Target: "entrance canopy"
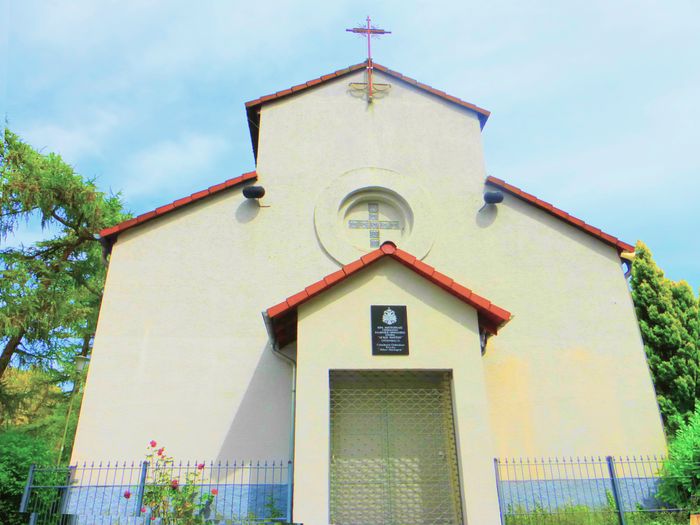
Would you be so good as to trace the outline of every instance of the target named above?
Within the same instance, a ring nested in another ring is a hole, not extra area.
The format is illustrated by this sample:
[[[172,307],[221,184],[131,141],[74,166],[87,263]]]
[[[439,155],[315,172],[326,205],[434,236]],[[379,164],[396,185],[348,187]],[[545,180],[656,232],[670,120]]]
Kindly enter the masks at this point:
[[[387,241],[379,248],[368,253],[359,259],[344,266],[339,270],[310,285],[303,290],[289,297],[284,301],[266,310],[264,314],[274,341],[279,348],[296,340],[297,334],[297,307],[381,259],[388,257],[395,260],[429,281],[472,307],[477,311],[480,329],[494,336],[500,327],[510,320],[511,313],[493,303],[419,260],[414,256],[396,247],[394,243]]]

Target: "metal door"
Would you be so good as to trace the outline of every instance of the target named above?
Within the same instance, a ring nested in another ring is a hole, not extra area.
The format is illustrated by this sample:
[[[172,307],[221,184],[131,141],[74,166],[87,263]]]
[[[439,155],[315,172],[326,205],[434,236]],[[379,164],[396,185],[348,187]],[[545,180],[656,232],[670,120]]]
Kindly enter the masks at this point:
[[[462,523],[462,514],[451,396],[451,376],[448,372],[396,371],[331,371],[331,505],[331,523],[338,525],[402,525],[423,524],[456,525]]]

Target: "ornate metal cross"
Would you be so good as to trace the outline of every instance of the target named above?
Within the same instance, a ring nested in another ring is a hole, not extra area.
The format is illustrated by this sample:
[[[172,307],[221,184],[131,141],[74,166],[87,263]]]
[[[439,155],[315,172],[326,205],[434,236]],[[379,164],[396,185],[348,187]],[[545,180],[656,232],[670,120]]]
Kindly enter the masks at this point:
[[[375,28],[371,26],[371,20],[369,15],[366,20],[367,24],[366,27],[361,27],[346,29],[346,31],[366,35],[367,39],[367,49],[368,53],[367,64],[368,88],[368,101],[371,102],[373,94],[373,82],[372,77],[373,65],[371,53],[371,38],[374,36],[386,34],[391,34],[391,31],[387,31],[383,29]]]
[[[368,220],[349,220],[348,225],[350,229],[369,229],[370,248],[380,248],[380,229],[400,230],[401,228],[400,221],[380,221],[378,213],[379,211],[379,202],[368,202]]]

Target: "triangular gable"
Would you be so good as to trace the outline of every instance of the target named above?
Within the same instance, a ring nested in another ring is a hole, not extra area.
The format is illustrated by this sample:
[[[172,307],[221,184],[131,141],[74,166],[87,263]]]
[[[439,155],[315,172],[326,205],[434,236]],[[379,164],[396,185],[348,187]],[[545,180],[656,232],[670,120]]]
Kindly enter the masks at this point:
[[[348,278],[352,275],[385,257],[390,257],[473,308],[477,311],[480,327],[489,334],[496,334],[499,328],[511,319],[511,314],[482,297],[404,251],[399,249],[391,242],[385,242],[380,248],[368,253],[356,261],[351,263],[291,296],[284,301],[266,310],[264,315],[277,345],[281,347],[296,340],[298,306],[308,301]]]
[[[486,183],[494,186],[537,207],[559,219],[595,237],[605,243],[617,249],[618,253],[635,251],[635,247],[597,228],[592,226],[547,202],[540,199],[502,180],[495,177],[490,176],[486,178]]]
[[[245,104],[248,116],[248,120],[252,144],[255,157],[257,157],[260,121],[260,108],[264,103],[277,100],[286,97],[366,68],[368,62],[366,61],[348,67],[278,92],[260,97]],[[482,129],[490,116],[490,112],[473,104],[436,89],[373,61],[373,69],[418,88],[447,101],[476,112]]]

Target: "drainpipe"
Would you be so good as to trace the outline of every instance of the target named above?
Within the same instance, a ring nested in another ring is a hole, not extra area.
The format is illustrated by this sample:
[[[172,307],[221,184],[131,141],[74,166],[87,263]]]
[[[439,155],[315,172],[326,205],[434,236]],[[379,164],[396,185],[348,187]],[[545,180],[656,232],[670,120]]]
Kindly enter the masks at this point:
[[[274,354],[288,362],[292,368],[291,405],[290,409],[291,415],[291,419],[289,439],[289,458],[292,467],[287,475],[293,476],[295,444],[295,423],[296,401],[296,390],[297,368],[296,361],[290,357],[281,352],[275,339],[271,321],[265,310],[262,313],[266,328],[269,336],[270,346]],[[291,498],[287,503],[288,520],[291,522],[292,516],[292,503]]]

